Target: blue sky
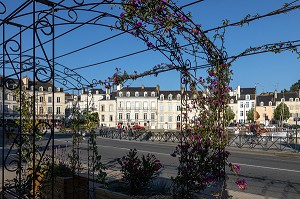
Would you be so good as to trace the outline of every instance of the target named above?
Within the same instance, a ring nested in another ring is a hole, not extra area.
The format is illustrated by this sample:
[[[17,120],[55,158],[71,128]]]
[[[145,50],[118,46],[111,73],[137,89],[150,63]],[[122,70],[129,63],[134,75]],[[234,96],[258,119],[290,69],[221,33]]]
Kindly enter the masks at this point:
[[[243,57],[234,62],[232,66],[233,73],[231,85],[234,88],[239,85],[242,87],[257,87],[258,93],[268,91],[287,89],[300,78],[299,61],[296,54],[289,52],[285,52],[279,54],[267,53],[245,57]],[[242,52],[247,48],[275,42],[284,41],[295,40],[299,39],[300,31],[298,24],[300,16],[300,11],[296,10],[285,14],[269,17],[252,22],[248,25],[241,27],[231,27],[226,29],[225,40],[225,44],[226,50],[229,56],[236,55]],[[207,0],[184,8],[183,11],[192,13],[192,18],[195,23],[202,25],[202,29],[206,30],[218,26],[222,25],[222,20],[227,19],[231,22],[241,21],[247,14],[264,14],[279,8],[284,4],[292,1],[272,0]],[[114,39],[106,41],[82,51],[63,57],[56,59],[57,62],[71,68],[78,68],[100,62],[105,62],[110,59],[143,50],[147,48],[142,42],[128,34],[124,34]],[[159,52],[148,51],[136,55],[76,70],[81,75],[90,81],[93,79],[99,80],[103,80],[112,75],[116,67],[124,69],[129,72],[136,70],[140,72],[147,70],[160,63],[169,63]],[[104,39],[120,32],[97,26],[85,26],[56,40],[55,47],[55,57],[71,51]],[[133,82],[126,82],[125,85],[136,86],[143,84],[146,86],[153,86],[160,84],[161,89],[165,90],[176,89],[180,88],[179,75],[177,72],[170,72],[160,75],[156,78],[152,76],[139,79]],[[57,27],[54,32],[57,35],[77,25],[70,25]],[[117,15],[121,12],[118,8],[110,9],[110,7],[104,6],[99,10],[104,11],[108,11]],[[16,6],[15,1],[11,1],[5,0],[8,10]],[[194,0],[179,0],[177,4],[180,6],[196,1]],[[30,39],[23,42],[23,49],[32,44]],[[90,18],[91,14],[86,14],[80,15],[80,19]],[[198,70],[196,75],[204,75],[205,71]],[[25,18],[15,20],[20,23],[24,23]],[[103,23],[108,24],[112,22],[104,18]],[[45,49],[50,49],[50,45],[45,45]],[[212,36],[213,32],[207,35]],[[300,4],[298,1],[296,5]]]

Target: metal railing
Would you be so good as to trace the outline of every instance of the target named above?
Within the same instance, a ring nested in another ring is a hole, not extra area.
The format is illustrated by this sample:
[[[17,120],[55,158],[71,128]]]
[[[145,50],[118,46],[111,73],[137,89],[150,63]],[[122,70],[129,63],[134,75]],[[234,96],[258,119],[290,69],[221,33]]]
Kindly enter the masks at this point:
[[[232,147],[240,148],[257,149],[266,150],[287,151],[300,152],[300,138],[296,136],[295,132],[291,131],[287,132],[270,132],[262,135],[258,134],[254,135],[249,133],[243,132],[237,135],[230,133],[228,136],[228,141],[227,146]],[[160,131],[142,130],[122,131],[121,134],[114,128],[108,128],[99,130],[99,136],[114,139],[123,139],[144,141],[161,142],[170,142],[179,143],[182,137],[182,133],[179,131],[166,131],[168,130]]]

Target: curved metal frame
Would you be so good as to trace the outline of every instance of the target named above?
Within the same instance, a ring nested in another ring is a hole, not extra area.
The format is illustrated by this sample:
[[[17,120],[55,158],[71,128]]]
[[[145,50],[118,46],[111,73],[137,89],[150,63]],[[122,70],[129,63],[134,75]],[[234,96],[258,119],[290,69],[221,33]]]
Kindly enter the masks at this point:
[[[122,33],[128,33],[135,28],[135,22],[127,20],[125,28],[121,17],[110,13],[97,10],[98,7],[104,5],[114,5],[123,3],[112,0],[105,0],[95,3],[87,3],[83,0],[75,0],[66,2],[62,0],[57,3],[46,0],[27,0],[12,12],[8,14],[4,3],[0,2],[0,17],[3,18],[0,22],[3,31],[2,36],[3,41],[0,45],[2,48],[1,56],[2,78],[1,85],[2,89],[2,119],[3,123],[2,128],[3,133],[2,140],[3,147],[6,140],[4,134],[8,131],[4,124],[5,118],[5,96],[6,90],[15,92],[19,90],[23,91],[22,78],[26,74],[31,73],[33,78],[32,105],[36,103],[36,82],[52,83],[52,107],[54,108],[54,101],[55,85],[60,84],[67,88],[74,88],[79,89],[82,87],[91,89],[101,83],[96,80],[89,81],[74,70],[57,62],[55,54],[55,42],[59,37],[85,25],[93,25],[117,29]],[[38,170],[47,157],[47,148],[52,146],[50,154],[51,163],[54,164],[55,147],[54,136],[54,113],[51,114],[51,122],[39,122],[35,104],[30,113],[32,114],[32,127],[31,131],[25,132],[22,123],[25,119],[19,114],[19,121],[16,126],[18,130],[14,138],[14,142],[11,146],[7,155],[2,149],[2,163],[3,167],[2,172],[2,187],[3,191],[10,191],[15,189],[15,196],[19,198],[24,197],[24,194],[16,191],[19,185],[13,186],[5,186],[5,172],[9,171],[18,173],[19,182],[21,181],[23,156],[23,138],[31,139],[32,143],[32,147],[28,153],[32,154],[32,177],[31,181],[32,191],[26,195],[31,198],[39,197],[37,188],[35,184],[38,177]],[[167,71],[174,70],[178,70],[181,75],[182,96],[181,101],[183,109],[181,123],[181,130],[187,134],[189,120],[187,112],[188,101],[186,97],[190,89],[189,86],[191,76],[189,71],[196,69],[192,65],[190,60],[183,60],[183,54],[192,54],[196,60],[197,56],[189,52],[195,50],[197,46],[201,47],[203,51],[199,52],[209,57],[222,63],[226,60],[227,55],[222,52],[218,49],[207,39],[206,43],[199,41],[198,45],[190,42],[187,45],[191,46],[192,50],[180,50],[179,44],[171,34],[169,40],[151,33],[151,30],[141,27],[143,34],[136,36],[145,43],[150,39],[154,40],[153,49],[158,51],[170,61]],[[194,29],[199,32],[201,37],[207,38],[200,28],[195,24],[174,4],[165,4],[169,9],[185,17],[189,24],[183,31],[184,36],[196,37],[191,33]],[[46,132],[41,131],[41,127],[47,125],[51,130],[51,134],[46,143],[45,147],[40,150],[38,143],[40,137],[45,137]],[[55,35],[55,28],[59,26],[64,26],[69,25],[78,25],[58,36]],[[32,45],[29,49],[23,50],[24,34],[30,32]],[[96,16],[86,20],[80,21],[80,12],[94,13]],[[92,153],[89,153],[88,162],[88,172],[93,174],[94,170],[92,164],[94,157]],[[8,162],[16,143],[18,146],[18,158]],[[113,25],[99,23],[104,18],[111,18],[117,21]],[[14,22],[24,18],[30,18],[31,22],[27,24],[19,24]],[[19,93],[21,112],[24,101],[22,99],[22,92]],[[6,34],[8,29],[14,31],[13,35],[7,38]],[[7,166],[13,163],[18,165],[11,171]],[[215,67],[220,63],[208,63],[209,67]],[[167,69],[163,69],[155,72],[163,72]],[[31,8],[31,12],[24,11]],[[87,100],[87,107],[89,107],[89,100]],[[46,47],[50,42],[50,48]],[[185,139],[184,135],[179,138]],[[52,180],[52,191],[53,189],[53,178]],[[94,96],[87,96],[92,99]],[[64,55],[73,53],[71,52]]]

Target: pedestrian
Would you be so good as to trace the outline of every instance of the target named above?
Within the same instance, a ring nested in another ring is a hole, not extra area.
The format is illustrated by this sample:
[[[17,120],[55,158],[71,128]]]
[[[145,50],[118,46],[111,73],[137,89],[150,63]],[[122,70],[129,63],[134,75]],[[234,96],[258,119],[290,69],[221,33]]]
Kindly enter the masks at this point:
[[[238,123],[236,123],[234,127],[234,134],[238,136],[238,143],[236,143],[238,146],[239,148],[241,145],[241,141],[240,128]]]

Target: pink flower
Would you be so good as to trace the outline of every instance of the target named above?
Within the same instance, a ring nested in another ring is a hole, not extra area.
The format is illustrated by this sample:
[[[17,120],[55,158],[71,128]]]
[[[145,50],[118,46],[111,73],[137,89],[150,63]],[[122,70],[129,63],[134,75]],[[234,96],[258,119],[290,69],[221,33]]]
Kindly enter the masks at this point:
[[[245,190],[248,185],[246,181],[243,179],[237,179],[235,182],[238,186],[240,190]]]

